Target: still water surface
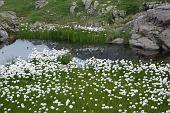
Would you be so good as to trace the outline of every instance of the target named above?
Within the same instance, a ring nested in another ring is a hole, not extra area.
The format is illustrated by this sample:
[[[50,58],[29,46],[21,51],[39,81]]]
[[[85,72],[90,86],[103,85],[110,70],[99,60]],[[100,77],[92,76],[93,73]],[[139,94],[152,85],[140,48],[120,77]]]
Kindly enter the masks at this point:
[[[5,46],[0,49],[0,64],[3,64],[12,60],[16,58],[16,57],[20,57],[23,59],[27,59],[28,56],[32,51],[35,47],[38,51],[42,51],[45,48],[50,50],[51,49],[66,49],[70,50],[73,55],[81,59],[87,59],[93,57],[103,59],[113,59],[111,60],[122,59],[131,60],[135,61],[140,60],[145,61],[149,61],[152,59],[157,62],[158,61],[170,62],[170,54],[160,54],[152,56],[146,56],[139,54],[135,51],[128,47],[117,45],[106,44],[100,45],[94,44],[96,45],[86,45],[78,44],[60,43],[36,40],[17,40],[13,43]]]

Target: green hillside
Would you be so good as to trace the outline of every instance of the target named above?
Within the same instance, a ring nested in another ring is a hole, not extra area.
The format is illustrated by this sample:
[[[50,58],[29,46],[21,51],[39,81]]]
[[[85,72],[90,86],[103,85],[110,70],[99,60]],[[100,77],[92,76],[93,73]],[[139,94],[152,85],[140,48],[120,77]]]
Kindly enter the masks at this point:
[[[5,0],[5,5],[3,5],[0,9],[0,11],[15,11],[19,17],[23,17],[22,20],[27,22],[44,21],[42,22],[52,23],[56,23],[65,24],[73,22],[77,22],[82,24],[86,24],[92,22],[105,21],[107,22],[111,15],[111,13],[109,13],[102,15],[98,15],[95,13],[94,15],[90,15],[90,17],[86,12],[83,5],[82,0],[77,0],[76,2],[78,7],[75,9],[76,13],[82,12],[81,13],[81,15],[77,16],[75,15],[77,14],[71,14],[70,12],[70,8],[71,4],[76,0],[48,0],[48,4],[44,7],[40,9],[36,9],[35,6],[35,0]],[[145,1],[143,0],[102,0],[98,1],[100,5],[96,9],[105,8],[108,6],[114,6],[118,8],[116,9],[125,10],[129,16],[130,13],[131,14],[133,14],[141,10],[142,8],[142,3]],[[84,16],[86,17],[82,22],[82,17]],[[156,1],[154,0],[149,0],[152,1]]]

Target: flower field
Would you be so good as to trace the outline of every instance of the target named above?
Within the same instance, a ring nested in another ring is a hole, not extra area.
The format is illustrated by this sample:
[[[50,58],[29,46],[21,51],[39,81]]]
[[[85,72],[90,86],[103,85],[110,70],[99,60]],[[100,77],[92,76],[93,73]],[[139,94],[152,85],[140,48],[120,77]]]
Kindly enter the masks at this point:
[[[28,60],[17,59],[13,63],[9,63],[5,65],[0,65],[0,112],[23,113],[48,113],[105,113],[146,113],[170,113],[170,64],[158,63],[160,64],[146,63],[133,63],[132,61],[120,60],[104,60],[93,58],[80,62],[75,59],[77,58],[71,58],[68,63],[63,63],[63,60],[68,60],[68,57],[64,57],[70,52],[66,50],[45,50],[41,52],[35,50],[29,55]]]

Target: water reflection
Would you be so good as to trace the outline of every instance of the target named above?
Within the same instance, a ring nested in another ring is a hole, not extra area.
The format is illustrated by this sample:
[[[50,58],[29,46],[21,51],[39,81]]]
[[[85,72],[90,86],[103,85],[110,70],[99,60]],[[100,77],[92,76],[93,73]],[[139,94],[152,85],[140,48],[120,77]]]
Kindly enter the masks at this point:
[[[170,55],[168,54],[160,54],[148,57],[149,56],[145,56],[137,54],[135,50],[133,50],[128,47],[126,47],[118,45],[111,45],[107,44],[101,45],[86,45],[76,44],[60,43],[56,43],[44,41],[38,41],[20,40],[16,40],[13,44],[6,46],[0,49],[0,63],[2,64],[6,62],[10,61],[15,58],[20,56],[22,59],[26,59],[28,56],[28,54],[33,50],[31,49],[37,48],[37,50],[42,51],[44,48],[49,49],[55,48],[56,49],[69,49],[74,56],[79,58],[82,59],[87,59],[93,57],[99,58],[102,59],[113,59],[111,60],[120,59],[134,60],[138,60],[140,59],[144,61],[148,61],[151,59],[153,59],[155,61],[161,61],[170,62]]]

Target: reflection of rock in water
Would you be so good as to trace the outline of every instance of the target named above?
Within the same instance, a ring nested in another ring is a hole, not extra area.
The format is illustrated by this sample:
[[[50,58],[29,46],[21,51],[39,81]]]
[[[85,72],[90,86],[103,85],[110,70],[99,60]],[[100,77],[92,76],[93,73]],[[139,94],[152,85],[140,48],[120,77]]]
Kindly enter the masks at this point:
[[[136,48],[133,47],[132,50],[136,52],[138,54],[144,56],[153,56],[159,54],[159,51],[153,51],[155,50],[152,51],[148,50],[150,51],[147,50]]]
[[[16,40],[20,43],[13,43],[15,44],[11,46],[14,48],[17,48],[21,50],[17,50],[18,54],[22,54],[23,57],[28,56],[29,52],[33,51],[32,50],[31,48],[39,48],[39,50],[43,50],[44,48],[51,49],[53,48],[57,50],[64,49],[68,49],[74,56],[79,58],[82,59],[88,59],[92,57],[98,58],[101,59],[110,59],[112,60],[123,59],[135,61],[141,60],[145,62],[151,61],[149,60],[152,59],[155,61],[161,61],[170,62],[170,53],[160,53],[153,51],[144,51],[136,49],[132,49],[128,47],[126,47],[119,45],[111,45],[107,44],[99,45],[93,45],[85,44],[87,45],[78,44],[60,43],[56,43],[47,41],[35,40],[30,41],[26,40]],[[12,48],[6,52],[8,52],[8,54],[11,54],[12,51],[10,51]],[[0,45],[2,47],[5,45]],[[24,46],[24,48],[22,47],[20,46]],[[0,56],[3,57],[3,56],[4,55]],[[22,49],[19,48],[21,47]],[[12,43],[11,41],[10,43]],[[6,60],[6,57],[5,58]]]

